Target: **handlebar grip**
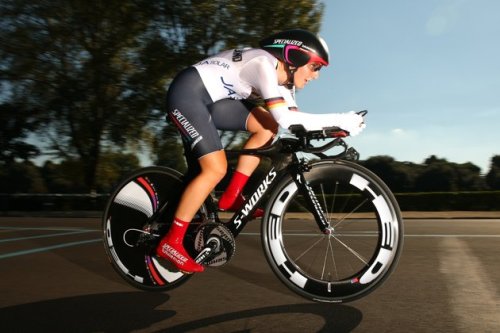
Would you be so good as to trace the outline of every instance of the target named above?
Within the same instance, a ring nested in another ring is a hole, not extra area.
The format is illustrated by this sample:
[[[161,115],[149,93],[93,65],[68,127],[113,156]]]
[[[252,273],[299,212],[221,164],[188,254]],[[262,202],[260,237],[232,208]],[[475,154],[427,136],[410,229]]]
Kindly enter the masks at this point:
[[[333,126],[335,127],[329,127],[323,128],[323,132],[322,130],[323,136],[324,138],[333,137],[337,138],[338,137],[345,137],[349,136],[349,132],[339,127]]]
[[[350,134],[348,132],[340,128],[335,126],[331,127],[325,127],[321,130],[308,131],[301,125],[293,125],[289,127],[290,132],[298,137],[310,139],[322,139],[335,137],[346,137]]]

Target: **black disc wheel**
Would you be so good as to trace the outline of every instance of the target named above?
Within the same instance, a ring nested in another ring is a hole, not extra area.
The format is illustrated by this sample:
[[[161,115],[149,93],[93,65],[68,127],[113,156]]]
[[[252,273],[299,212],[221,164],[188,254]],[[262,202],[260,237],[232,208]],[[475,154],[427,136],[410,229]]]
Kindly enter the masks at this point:
[[[121,182],[111,196],[106,207],[103,218],[104,243],[106,252],[113,267],[123,279],[135,287],[147,290],[167,290],[178,286],[186,281],[191,275],[184,274],[177,269],[168,261],[158,257],[155,253],[155,249],[163,235],[168,231],[183,188],[182,175],[176,171],[165,167],[148,167],[136,171]],[[203,205],[195,219],[202,220],[205,212],[205,206]],[[196,223],[191,223],[190,230],[196,229]],[[193,241],[188,236],[186,242]]]

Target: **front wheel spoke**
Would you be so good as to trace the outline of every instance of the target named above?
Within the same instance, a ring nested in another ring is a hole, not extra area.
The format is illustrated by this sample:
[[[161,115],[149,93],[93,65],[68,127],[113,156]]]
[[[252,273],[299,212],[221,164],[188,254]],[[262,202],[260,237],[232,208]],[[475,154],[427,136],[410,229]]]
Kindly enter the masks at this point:
[[[328,265],[327,260],[328,262],[328,257],[331,256],[332,260],[332,264],[333,272],[338,281],[338,272],[332,245],[331,239],[332,238],[328,237],[326,250],[325,253],[323,264],[323,268],[321,276],[321,280],[324,280],[325,274],[326,269]],[[329,275],[332,272],[328,271]]]
[[[346,249],[352,254],[356,257],[362,262],[363,262],[365,266],[368,266],[368,260],[362,256],[359,252],[356,251],[351,247],[339,239],[338,237],[334,236],[333,238]]]
[[[332,220],[331,219],[330,215],[328,211],[328,207],[326,201],[326,197],[323,185],[323,183],[320,184],[321,191],[321,195],[323,203],[323,207],[325,207],[325,212],[324,212],[328,221]]]
[[[344,221],[346,226],[348,224],[353,221],[348,221],[347,219],[353,214],[359,210],[368,200],[369,199],[365,199],[360,203],[353,209],[349,212],[345,213],[345,215],[337,220],[337,221],[334,226],[334,228],[337,228],[339,225],[344,223]]]
[[[323,237],[322,235],[318,240],[313,243],[310,247],[303,251],[294,259],[294,261],[298,261],[312,249],[319,243],[322,241]]]
[[[331,213],[333,214],[335,212],[336,204],[337,195],[339,186],[339,182],[336,182],[335,185],[335,187],[332,198]]]

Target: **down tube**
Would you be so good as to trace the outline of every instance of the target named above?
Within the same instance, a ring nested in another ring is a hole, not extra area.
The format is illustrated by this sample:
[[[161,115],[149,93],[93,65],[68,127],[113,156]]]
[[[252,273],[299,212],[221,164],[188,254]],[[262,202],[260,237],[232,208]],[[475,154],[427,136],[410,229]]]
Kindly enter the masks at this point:
[[[264,196],[272,186],[273,183],[279,178],[278,173],[274,166],[263,178],[260,183],[252,194],[245,202],[243,206],[234,214],[230,221],[226,225],[230,230],[235,237],[243,230],[246,224],[251,218],[256,209]]]

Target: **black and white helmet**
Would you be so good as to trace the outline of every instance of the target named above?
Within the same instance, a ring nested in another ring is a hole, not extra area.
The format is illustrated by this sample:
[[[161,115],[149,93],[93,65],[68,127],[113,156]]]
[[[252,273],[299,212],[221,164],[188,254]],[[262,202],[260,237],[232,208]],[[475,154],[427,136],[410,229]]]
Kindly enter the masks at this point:
[[[312,62],[317,62],[324,66],[329,65],[329,53],[328,46],[322,38],[308,31],[300,29],[293,29],[276,33],[265,38],[260,41],[259,44],[261,48],[267,51],[290,66],[295,67],[300,67]]]

